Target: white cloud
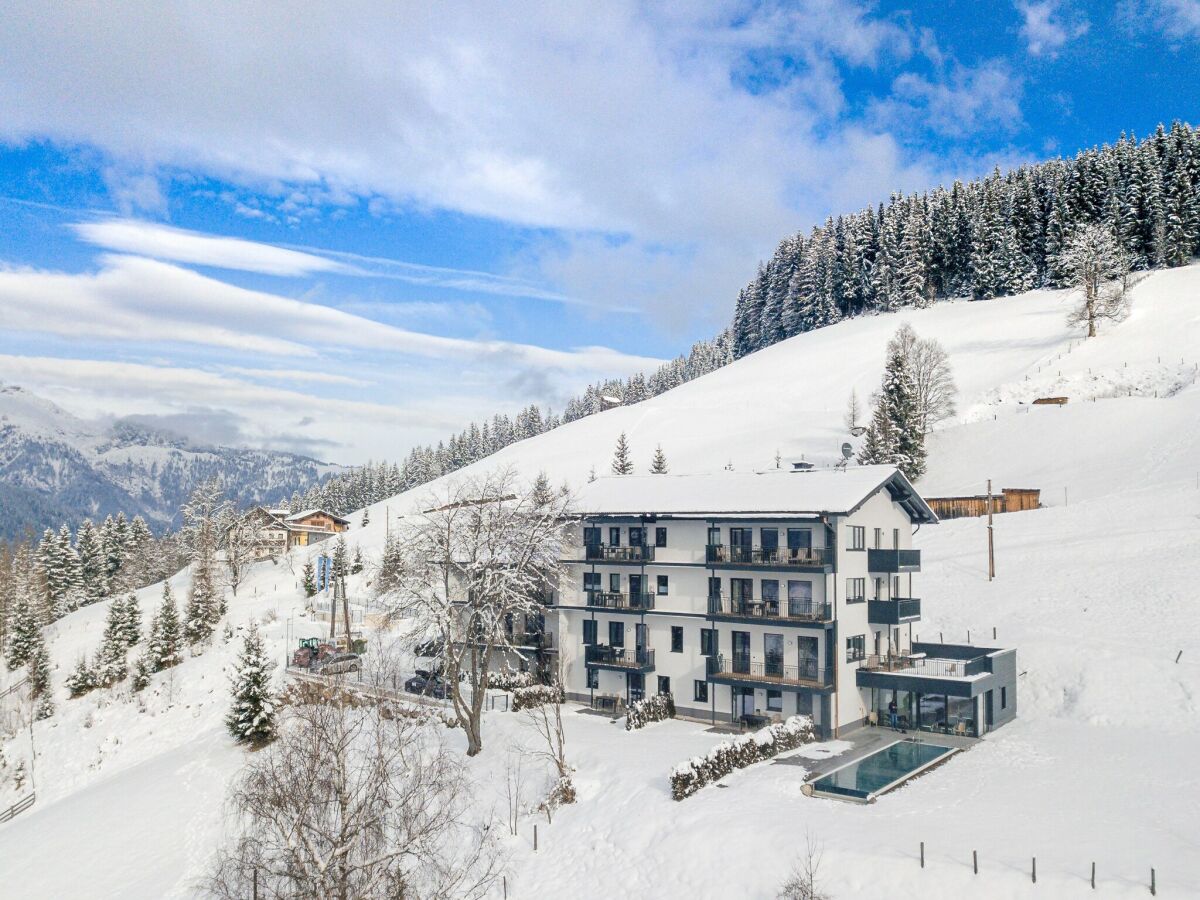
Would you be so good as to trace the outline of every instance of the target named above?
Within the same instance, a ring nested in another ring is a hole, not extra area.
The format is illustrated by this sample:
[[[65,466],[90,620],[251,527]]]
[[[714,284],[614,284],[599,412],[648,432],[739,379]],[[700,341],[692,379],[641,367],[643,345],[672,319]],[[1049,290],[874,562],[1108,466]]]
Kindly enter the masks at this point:
[[[299,276],[317,273],[342,271],[344,267],[333,260],[320,256],[242,239],[214,236],[132,219],[109,219],[100,221],[78,223],[70,226],[84,241],[107,249],[177,262],[284,276]]]
[[[1021,36],[1030,55],[1054,57],[1070,41],[1086,34],[1090,24],[1081,16],[1071,15],[1069,21],[1064,18],[1062,6],[1059,0],[1016,0],[1015,5],[1022,16]]]
[[[810,0],[791,7],[742,3],[657,8],[628,0],[597,5],[517,3],[458,6],[359,4],[351,8],[307,7],[303,16],[281,17],[269,8],[244,3],[187,23],[172,5],[106,8],[103,15],[48,16],[38,2],[11,4],[0,37],[0,136],[92,143],[119,158],[213,174],[275,193],[282,216],[305,215],[315,204],[384,197],[406,208],[437,208],[560,232],[566,246],[591,249],[593,235],[619,235],[614,261],[637,255],[665,270],[701,261],[707,287],[658,301],[665,279],[646,279],[622,298],[631,307],[727,311],[736,285],[783,234],[832,211],[829,171],[890,181],[890,187],[924,187],[910,155],[894,172],[846,171],[844,160],[864,157],[856,142],[881,136],[843,125],[842,66],[876,67],[909,57],[913,50],[911,27],[852,0]],[[756,81],[749,59],[782,61],[770,79]],[[851,199],[856,205],[876,200],[863,190]]]
[[[361,387],[370,386],[373,382],[340,374],[316,370],[259,368],[232,366],[224,366],[224,371],[253,378],[277,381],[342,385]]]
[[[1150,24],[1172,39],[1200,38],[1200,0],[1128,0],[1122,7],[1122,13],[1127,21],[1141,27]]]
[[[604,346],[559,350],[498,340],[475,340],[437,336],[392,326],[326,306],[235,286],[165,262],[129,256],[104,256],[98,273],[68,274],[30,269],[0,269],[0,307],[7,329],[77,338],[118,340],[125,343],[173,342],[278,356],[314,356],[317,348],[345,348],[441,359],[467,359],[504,368],[545,368],[572,372],[612,373],[654,367],[658,359],[623,354]]]
[[[966,66],[951,60],[944,71],[928,76],[913,72],[902,73],[893,81],[893,96],[872,106],[872,112],[877,122],[899,130],[920,130],[922,126],[949,137],[966,137],[985,127],[1012,131],[1022,124],[1021,102],[1024,82],[1003,60],[984,60],[978,66]]]

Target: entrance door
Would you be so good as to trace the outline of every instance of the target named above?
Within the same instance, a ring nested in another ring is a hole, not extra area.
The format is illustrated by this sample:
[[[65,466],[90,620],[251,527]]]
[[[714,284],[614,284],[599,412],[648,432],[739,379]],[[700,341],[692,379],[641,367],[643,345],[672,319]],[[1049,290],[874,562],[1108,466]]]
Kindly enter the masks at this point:
[[[733,689],[734,715],[735,719],[745,715],[751,715],[755,713],[754,688],[735,687]]]
[[[812,606],[813,586],[811,581],[788,580],[788,613],[790,617],[805,617],[812,614]]]
[[[639,574],[629,574],[629,601],[631,607],[640,606],[643,592],[642,581],[643,576]]]
[[[731,588],[731,609],[733,613],[741,615],[748,615],[750,602],[752,601],[753,579],[731,578],[730,582]]]
[[[738,528],[730,528],[730,561],[736,563],[749,563],[752,557],[753,533],[751,528],[744,527]]]
[[[637,661],[640,663],[645,657],[645,653],[648,643],[648,626],[638,622],[635,626],[635,645],[637,653]]]
[[[993,713],[993,690],[988,690],[985,695],[985,721],[987,730],[991,730],[994,722]]]
[[[750,674],[750,633],[742,631],[732,631],[732,654],[733,672],[743,674]]]
[[[810,636],[797,636],[799,677],[812,679],[816,678],[819,666],[818,657],[818,638]]]
[[[778,553],[779,543],[779,536],[778,529],[774,528],[761,528],[760,532],[761,548],[764,561],[776,559]]]

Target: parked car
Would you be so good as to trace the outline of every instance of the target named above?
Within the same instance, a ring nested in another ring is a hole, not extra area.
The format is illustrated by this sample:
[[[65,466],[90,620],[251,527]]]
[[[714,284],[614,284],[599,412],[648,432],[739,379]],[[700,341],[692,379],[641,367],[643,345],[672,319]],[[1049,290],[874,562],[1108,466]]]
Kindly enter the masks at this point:
[[[439,699],[444,699],[449,696],[449,685],[443,678],[438,675],[425,670],[417,670],[414,676],[405,682],[404,687],[407,692],[433,697]]]
[[[318,674],[324,675],[350,673],[358,673],[361,669],[361,659],[358,654],[350,653],[337,653],[316,664],[314,671]]]

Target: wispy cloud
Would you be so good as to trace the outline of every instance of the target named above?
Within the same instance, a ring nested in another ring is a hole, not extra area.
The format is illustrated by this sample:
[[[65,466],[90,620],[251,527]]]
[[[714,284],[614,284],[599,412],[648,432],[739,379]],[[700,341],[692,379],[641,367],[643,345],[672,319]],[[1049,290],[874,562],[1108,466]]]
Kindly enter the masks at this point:
[[[319,370],[254,368],[233,366],[224,366],[222,370],[235,374],[258,379],[266,379],[276,381],[329,384],[362,387],[371,386],[373,382],[344,375]]]
[[[1015,5],[1022,16],[1021,36],[1029,53],[1034,56],[1055,57],[1069,42],[1086,34],[1090,27],[1086,17],[1064,7],[1060,0],[1016,0]]]

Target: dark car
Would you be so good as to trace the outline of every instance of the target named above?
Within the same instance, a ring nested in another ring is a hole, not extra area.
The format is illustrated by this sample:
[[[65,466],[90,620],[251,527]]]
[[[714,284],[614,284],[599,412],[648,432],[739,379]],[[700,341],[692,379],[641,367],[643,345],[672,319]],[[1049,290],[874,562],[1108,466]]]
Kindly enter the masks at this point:
[[[439,676],[426,670],[417,670],[414,676],[410,678],[404,683],[404,687],[407,692],[441,699],[445,699],[449,694],[449,686],[445,680]]]

